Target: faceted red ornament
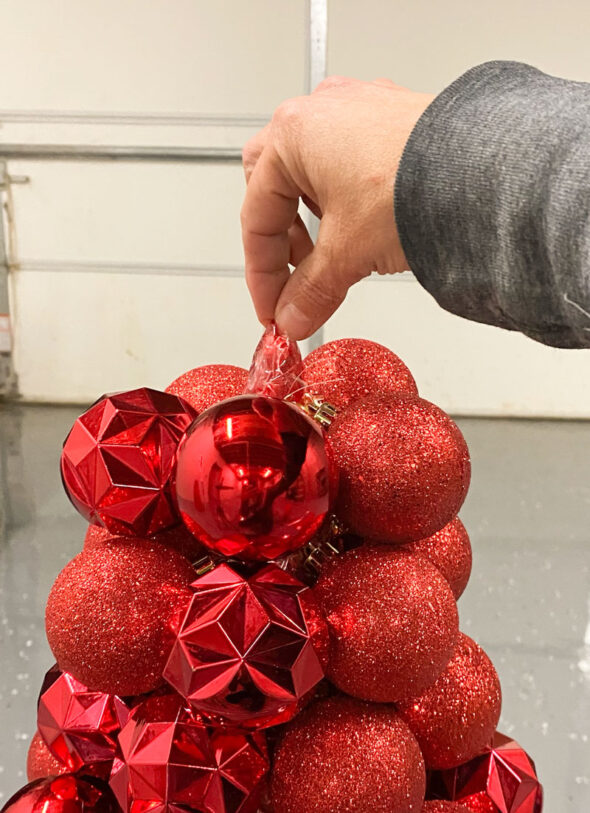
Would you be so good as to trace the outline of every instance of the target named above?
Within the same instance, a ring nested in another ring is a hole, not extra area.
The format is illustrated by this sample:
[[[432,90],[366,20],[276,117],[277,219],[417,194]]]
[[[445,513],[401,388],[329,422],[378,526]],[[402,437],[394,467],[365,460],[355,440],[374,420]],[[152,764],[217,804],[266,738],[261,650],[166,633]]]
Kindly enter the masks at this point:
[[[115,695],[89,691],[87,687],[68,673],[60,671],[55,665],[45,676],[38,704],[38,730],[53,755],[72,773],[82,770],[84,774],[96,775],[108,779],[117,748],[117,735],[129,718],[130,708],[122,699]]]
[[[533,759],[514,741],[497,731],[492,742],[481,755],[458,767],[450,770],[432,772],[429,779],[429,798],[456,800],[474,813],[541,813],[543,806],[543,788],[537,776]]]
[[[303,363],[297,343],[291,340],[284,334],[280,333],[274,321],[266,329],[256,349],[250,370],[245,392],[281,399],[286,399],[289,395],[303,394],[303,383],[301,379],[303,371]]]
[[[68,768],[55,758],[48,748],[38,731],[32,737],[27,756],[27,777],[29,782],[42,778],[55,776],[68,772]]]
[[[188,529],[209,547],[226,556],[237,556],[244,559],[272,559],[299,547],[312,537],[321,525],[330,507],[332,475],[331,465],[321,428],[293,404],[264,396],[247,395],[228,400],[212,407],[201,414],[181,441],[173,486],[179,510]]]
[[[269,565],[248,578],[222,563],[192,584],[195,594],[181,626],[164,672],[165,679],[185,697],[195,710],[208,718],[252,729],[273,726],[291,719],[297,712],[305,695],[324,677],[320,657],[327,649],[327,630],[315,605],[309,588],[275,565]]]
[[[108,786],[98,779],[90,777],[80,777],[69,774],[65,774],[57,777],[41,778],[30,783],[15,794],[2,809],[2,813],[118,813],[118,807]]]
[[[65,489],[75,507],[88,521],[105,527],[114,534],[146,536],[177,523],[178,518],[170,496],[169,483],[174,456],[181,437],[196,416],[196,412],[186,403],[176,396],[146,388],[102,397],[77,420],[65,441],[61,459],[61,472]]]
[[[170,693],[148,699],[135,710],[119,737],[121,756],[114,763],[110,784],[124,813],[138,813],[149,810],[155,813],[182,813],[190,811],[205,813],[252,813],[256,811],[269,765],[264,738],[261,734],[248,735],[227,729],[211,729],[190,712],[178,695]]]
[[[243,394],[246,390],[248,373],[246,369],[230,365],[220,364],[213,364],[195,368],[183,374],[170,384],[165,391],[180,397],[194,408],[199,413],[220,401]]]

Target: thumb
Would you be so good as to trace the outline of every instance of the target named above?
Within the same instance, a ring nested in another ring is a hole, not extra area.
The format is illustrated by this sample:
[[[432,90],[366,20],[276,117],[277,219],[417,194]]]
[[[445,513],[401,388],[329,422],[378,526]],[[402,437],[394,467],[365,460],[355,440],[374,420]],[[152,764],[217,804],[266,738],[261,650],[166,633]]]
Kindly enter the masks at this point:
[[[321,327],[343,302],[349,289],[352,285],[370,274],[370,270],[360,270],[355,266],[351,253],[330,236],[325,219],[321,223],[318,240],[313,250],[297,267],[284,286],[276,306],[275,319],[279,328],[294,340],[301,340],[308,337]]]

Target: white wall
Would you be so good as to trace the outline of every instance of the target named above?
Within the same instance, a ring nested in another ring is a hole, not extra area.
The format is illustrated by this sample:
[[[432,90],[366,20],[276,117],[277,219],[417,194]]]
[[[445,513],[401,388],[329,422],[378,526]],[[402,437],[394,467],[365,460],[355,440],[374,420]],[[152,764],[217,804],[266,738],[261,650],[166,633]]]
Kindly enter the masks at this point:
[[[138,162],[70,162],[19,160],[8,163],[11,175],[28,177],[28,183],[12,185],[10,207],[16,240],[12,250],[11,303],[19,392],[25,399],[88,402],[103,391],[144,385],[161,386],[190,366],[219,360],[246,365],[260,333],[243,283],[239,219],[243,182],[239,165]],[[0,143],[109,145],[139,147],[239,147],[267,118],[280,100],[306,91],[309,0],[251,0],[247,3],[194,0],[0,0],[3,41],[0,57]],[[466,322],[440,311],[411,277],[371,280],[357,287],[325,329],[325,338],[358,334],[387,343],[410,364],[425,395],[455,413],[590,416],[590,353],[550,350],[522,337]],[[470,65],[491,58],[519,58],[561,75],[590,80],[587,40],[590,29],[590,7],[582,0],[559,3],[499,0],[495,4],[426,0],[332,0],[329,4],[328,71],[366,78],[386,76],[416,88],[437,91]]]

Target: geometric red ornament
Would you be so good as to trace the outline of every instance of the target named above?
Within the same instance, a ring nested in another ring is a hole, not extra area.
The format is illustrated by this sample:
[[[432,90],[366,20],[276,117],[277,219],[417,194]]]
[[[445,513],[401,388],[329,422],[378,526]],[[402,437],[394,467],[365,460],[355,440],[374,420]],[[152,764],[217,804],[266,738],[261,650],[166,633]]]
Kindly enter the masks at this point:
[[[203,412],[192,425],[179,445],[173,488],[184,523],[195,536],[210,548],[224,555],[257,560],[271,559],[302,546],[316,533],[327,515],[334,489],[333,469],[321,428],[297,406],[278,399],[254,395],[244,395],[220,403]]]
[[[197,712],[212,722],[224,722],[248,729],[264,728],[288,721],[298,712],[304,698],[324,677],[320,659],[328,647],[327,628],[316,607],[310,589],[274,564],[268,565],[250,577],[244,576],[226,564],[221,564],[192,584],[195,594],[180,628],[164,672],[165,678]]]
[[[196,411],[177,396],[146,388],[104,396],[77,419],[64,444],[61,460],[62,481],[69,498],[80,513],[90,522],[105,527],[113,534],[148,536],[179,521],[170,494],[169,482],[175,455],[181,437],[196,417]]]
[[[248,735],[225,729],[210,729],[190,711],[178,695],[171,693],[153,696],[137,707],[119,737],[121,755],[114,762],[110,785],[124,813],[183,813],[190,811],[205,813],[252,813],[256,811],[269,765],[263,734]]]
[[[46,673],[39,698],[38,713],[38,729],[49,750],[72,773],[80,771],[107,779],[117,750],[117,735],[129,718],[130,708],[122,699],[115,695],[89,691],[86,686],[66,672],[62,672],[55,666]]]
[[[70,774],[65,774],[57,777],[41,778],[30,783],[17,792],[2,809],[2,813],[117,813],[118,807],[108,786],[96,778],[87,776],[81,777]]]
[[[541,813],[543,806],[543,788],[537,776],[533,759],[514,741],[497,731],[492,742],[481,755],[458,767],[450,770],[431,772],[429,779],[428,798],[454,800],[458,801],[473,813]]]

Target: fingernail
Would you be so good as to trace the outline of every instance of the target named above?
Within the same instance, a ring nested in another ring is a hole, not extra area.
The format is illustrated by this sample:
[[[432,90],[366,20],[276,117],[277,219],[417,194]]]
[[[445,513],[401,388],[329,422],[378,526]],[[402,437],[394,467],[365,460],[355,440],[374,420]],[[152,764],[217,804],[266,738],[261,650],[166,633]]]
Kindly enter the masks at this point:
[[[312,331],[312,320],[301,311],[297,306],[292,303],[288,303],[279,311],[276,317],[277,324],[280,330],[288,335],[292,339],[297,341],[307,337]]]

